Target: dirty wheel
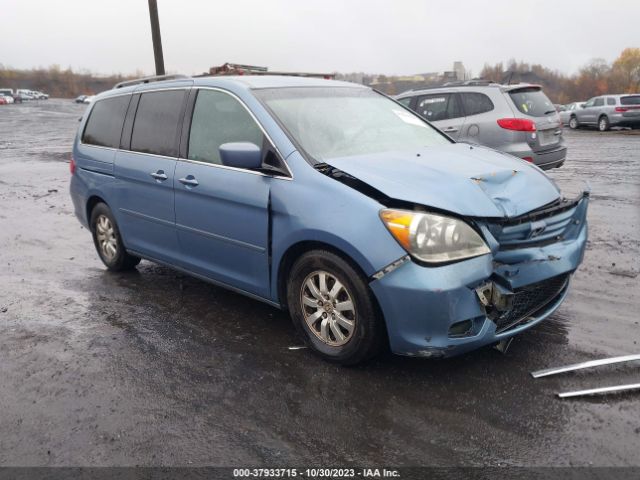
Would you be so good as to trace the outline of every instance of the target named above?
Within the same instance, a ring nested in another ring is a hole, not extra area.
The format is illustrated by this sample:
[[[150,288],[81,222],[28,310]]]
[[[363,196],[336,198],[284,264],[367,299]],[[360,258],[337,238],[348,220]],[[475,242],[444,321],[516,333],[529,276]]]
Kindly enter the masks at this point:
[[[367,284],[360,274],[347,262],[329,251],[317,250],[305,254],[295,262],[291,270],[287,287],[287,303],[294,323],[310,347],[324,359],[346,365],[352,365],[365,361],[379,352],[384,345],[385,335],[383,321]]]
[[[598,127],[599,131],[604,132],[609,130],[610,128],[610,124],[608,118],[605,116],[601,116],[598,122]]]
[[[93,209],[91,213],[90,226],[97,252],[102,261],[109,270],[116,271],[130,270],[140,263],[140,258],[131,255],[127,253],[124,247],[117,224],[108,206],[103,203],[98,203]]]
[[[576,129],[579,127],[579,124],[576,117],[574,116],[572,116],[569,121],[569,126],[570,128],[575,130]]]

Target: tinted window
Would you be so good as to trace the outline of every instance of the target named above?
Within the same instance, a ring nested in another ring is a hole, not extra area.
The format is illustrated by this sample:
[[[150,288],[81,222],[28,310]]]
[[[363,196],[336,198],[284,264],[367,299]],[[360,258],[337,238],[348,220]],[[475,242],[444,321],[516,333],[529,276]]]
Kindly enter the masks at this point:
[[[114,148],[118,148],[120,141],[124,119],[131,95],[125,95],[97,101],[94,105],[90,113],[82,138],[83,143],[94,145]]]
[[[131,142],[131,149],[140,152],[168,156],[177,156],[176,144],[180,115],[184,100],[185,92],[180,90],[171,90],[158,92],[143,93],[140,98],[134,123]]]
[[[594,106],[598,107],[599,106],[603,106],[604,104],[604,98],[597,98],[594,103]]]
[[[556,112],[555,108],[551,102],[541,89],[536,87],[517,89],[508,93],[517,109],[522,113],[530,116],[541,117]]]
[[[628,96],[624,97],[621,97],[620,101],[622,105],[640,105],[640,96]]]
[[[461,93],[462,102],[464,107],[465,115],[469,116],[484,113],[494,109],[494,105],[488,96],[480,93]]]
[[[453,94],[433,94],[419,97],[417,102],[416,109],[417,112],[428,120],[433,121],[457,118],[463,116],[457,97]]]
[[[416,106],[416,111],[427,120],[434,121],[442,120],[447,118],[447,106],[450,95],[448,94],[438,94],[436,95],[432,95],[422,96],[418,98]]]
[[[262,148],[263,144],[263,133],[251,116],[241,103],[230,95],[222,92],[210,90],[199,90],[193,114],[189,139],[188,158],[194,160],[217,164],[221,164],[219,149],[221,144],[234,142],[250,142]]]
[[[616,102],[615,98],[609,97],[607,99],[607,105],[615,105],[616,103]]]
[[[404,98],[396,100],[403,105],[407,107],[409,107],[412,99],[412,97],[406,97]]]

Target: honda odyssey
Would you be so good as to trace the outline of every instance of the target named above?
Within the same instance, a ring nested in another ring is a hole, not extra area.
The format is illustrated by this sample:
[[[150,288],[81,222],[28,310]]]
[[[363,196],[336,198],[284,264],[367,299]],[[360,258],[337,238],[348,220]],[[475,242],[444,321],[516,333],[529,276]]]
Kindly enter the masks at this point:
[[[581,263],[587,237],[587,193],[568,201],[539,168],[523,160],[480,146],[456,143],[411,110],[370,88],[336,81],[296,77],[246,76],[195,78],[154,78],[124,83],[95,97],[80,124],[73,150],[70,191],[77,217],[92,235],[98,255],[110,271],[134,269],[143,257],[288,311],[296,327],[313,351],[329,361],[350,365],[366,360],[388,346],[396,354],[425,357],[447,357],[505,340],[543,321],[559,307],[568,292],[571,275]]]

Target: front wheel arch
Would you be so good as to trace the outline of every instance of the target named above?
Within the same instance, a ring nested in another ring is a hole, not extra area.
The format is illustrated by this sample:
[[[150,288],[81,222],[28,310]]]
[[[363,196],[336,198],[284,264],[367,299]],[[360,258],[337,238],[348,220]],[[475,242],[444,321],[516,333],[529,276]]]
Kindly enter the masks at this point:
[[[286,291],[287,279],[292,266],[299,257],[312,250],[326,250],[338,256],[348,263],[366,279],[367,275],[357,262],[352,259],[347,253],[331,244],[319,241],[302,241],[289,246],[280,259],[278,270],[277,286],[278,302],[284,310],[287,310]]]

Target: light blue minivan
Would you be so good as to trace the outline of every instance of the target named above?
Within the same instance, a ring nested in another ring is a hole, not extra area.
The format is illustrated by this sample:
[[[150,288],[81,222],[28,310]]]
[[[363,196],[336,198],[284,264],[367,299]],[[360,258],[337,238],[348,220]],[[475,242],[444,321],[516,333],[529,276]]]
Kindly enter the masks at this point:
[[[97,252],[109,270],[133,269],[143,257],[287,310],[308,345],[323,358],[343,364],[361,363],[387,347],[397,354],[426,357],[450,356],[505,340],[547,318],[560,306],[568,291],[570,277],[582,260],[587,238],[587,193],[568,201],[540,169],[512,156],[483,147],[456,143],[406,107],[367,87],[329,80],[274,76],[243,76],[239,77],[155,78],[129,82],[97,96],[82,119],[73,149],[70,190],[77,217],[92,234]]]

